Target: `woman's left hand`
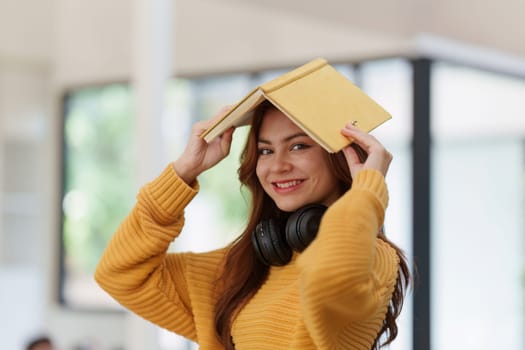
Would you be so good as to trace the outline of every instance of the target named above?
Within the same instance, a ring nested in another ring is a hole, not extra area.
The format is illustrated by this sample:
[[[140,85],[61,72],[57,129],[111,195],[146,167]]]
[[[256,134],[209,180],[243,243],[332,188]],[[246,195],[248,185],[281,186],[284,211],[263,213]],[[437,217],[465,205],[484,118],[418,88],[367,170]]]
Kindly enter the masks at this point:
[[[350,123],[347,123],[341,132],[344,136],[350,139],[368,153],[367,160],[363,163],[360,161],[356,152],[350,145],[343,149],[352,177],[355,177],[360,170],[365,169],[373,169],[377,170],[386,176],[389,166],[393,158],[392,154],[386,150],[384,146],[373,136],[359,129]]]

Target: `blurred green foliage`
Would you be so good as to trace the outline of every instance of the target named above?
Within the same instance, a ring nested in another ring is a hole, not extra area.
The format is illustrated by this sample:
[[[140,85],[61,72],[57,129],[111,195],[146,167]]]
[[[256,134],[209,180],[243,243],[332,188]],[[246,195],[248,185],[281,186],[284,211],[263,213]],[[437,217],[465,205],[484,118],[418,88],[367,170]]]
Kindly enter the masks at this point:
[[[62,237],[65,253],[63,262],[66,279],[91,277],[103,251],[120,223],[133,207],[139,184],[135,177],[137,162],[134,152],[135,122],[134,124],[132,90],[127,84],[113,84],[75,90],[67,98],[64,120],[64,169],[63,228]],[[237,129],[230,155],[215,167],[199,177],[199,181],[212,208],[217,208],[221,233],[232,238],[239,233],[245,223],[250,195],[241,189],[237,176],[240,152],[244,145],[247,128]],[[182,150],[193,122],[213,116],[225,102],[219,98],[194,93],[195,88],[189,80],[171,80],[166,98],[166,109],[164,137],[169,159],[173,160]]]
[[[122,85],[111,85],[103,87],[82,89],[74,93],[68,100],[64,134],[65,138],[65,166],[63,235],[67,272],[93,271],[107,242],[119,223],[132,207],[135,195],[133,190],[135,186],[133,148],[133,129],[134,125],[129,87]]]

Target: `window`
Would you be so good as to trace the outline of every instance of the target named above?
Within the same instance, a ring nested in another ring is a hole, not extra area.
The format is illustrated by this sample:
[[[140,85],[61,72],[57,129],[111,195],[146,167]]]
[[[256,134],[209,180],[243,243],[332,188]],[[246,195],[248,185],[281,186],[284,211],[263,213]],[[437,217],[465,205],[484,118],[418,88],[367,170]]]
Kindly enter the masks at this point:
[[[118,305],[93,282],[94,270],[106,245],[120,223],[131,209],[140,185],[135,179],[136,161],[133,150],[135,136],[131,90],[127,84],[111,84],[109,85],[83,88],[70,92],[65,99],[64,122],[62,225],[62,243],[60,300],[68,306],[84,308],[114,308]],[[242,193],[236,172],[241,148],[243,148],[246,131],[240,128],[236,132],[230,155],[218,165],[201,176],[199,180],[204,191],[188,207],[188,218],[181,238],[175,241],[170,250],[183,250],[204,251],[219,247],[234,239],[241,231],[248,208],[248,193]],[[165,150],[158,150],[166,156],[165,163],[170,163],[184,148],[193,122],[210,118],[223,106],[234,103],[255,86],[250,75],[242,74],[189,80],[172,78],[167,87],[166,105],[162,119]],[[204,223],[199,219],[204,215],[209,219]]]
[[[72,307],[95,307],[103,305],[114,305],[111,299],[93,283],[93,275],[94,269],[106,244],[122,219],[132,207],[135,195],[135,180],[134,175],[135,161],[132,150],[133,136],[130,89],[124,85],[117,84],[100,87],[82,88],[66,96],[64,122],[63,179],[62,222],[62,256],[61,301]]]
[[[412,73],[410,63],[403,59],[387,59],[360,64],[356,75],[362,80],[362,89],[392,114],[392,119],[370,133],[376,136],[394,156],[386,178],[389,192],[389,203],[385,219],[385,231],[390,240],[398,246],[405,252],[410,264],[412,253],[411,249],[412,245],[411,236],[412,232],[411,211],[412,206],[411,187],[411,166],[412,108]],[[411,349],[412,335],[411,295],[409,292],[404,304],[402,314],[398,320],[399,335],[389,348],[393,350],[400,349]]]
[[[524,148],[525,124],[523,117],[522,99],[525,94],[525,80],[444,63],[435,63],[432,73],[432,120],[433,152],[432,160],[432,272],[432,348],[439,349],[522,349],[525,345],[524,329],[525,325],[525,285],[525,237],[524,206],[525,152]]]

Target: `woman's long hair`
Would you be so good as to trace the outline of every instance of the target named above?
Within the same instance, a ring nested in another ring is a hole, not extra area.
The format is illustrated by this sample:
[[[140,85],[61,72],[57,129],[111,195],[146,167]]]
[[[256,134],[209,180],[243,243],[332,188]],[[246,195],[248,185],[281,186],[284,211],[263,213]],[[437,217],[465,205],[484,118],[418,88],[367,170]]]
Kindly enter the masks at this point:
[[[258,156],[258,136],[264,114],[271,108],[276,108],[267,102],[263,102],[255,111],[252,124],[245,147],[241,155],[241,162],[238,173],[241,184],[247,187],[251,194],[252,204],[250,209],[249,220],[245,229],[242,233],[231,245],[226,255],[222,273],[217,284],[218,300],[215,307],[215,327],[219,340],[227,350],[234,350],[231,334],[232,324],[237,314],[253,296],[267,278],[269,268],[258,259],[252,246],[251,235],[259,221],[270,218],[279,218],[286,214],[277,208],[274,202],[264,191],[256,175],[256,168]],[[394,291],[381,329],[371,349],[377,349],[381,346],[391,343],[397,335],[398,330],[395,322],[401,311],[406,289],[410,282],[410,273],[406,259],[402,251],[385,237],[384,232],[379,232],[378,237],[386,242],[395,249],[400,259],[399,273]],[[346,192],[351,186],[352,180],[345,157],[342,152],[332,154],[326,153],[331,168],[339,181],[340,193]],[[353,144],[361,160],[365,160],[367,156],[366,152],[357,145]],[[388,338],[380,345],[380,339],[384,335]]]

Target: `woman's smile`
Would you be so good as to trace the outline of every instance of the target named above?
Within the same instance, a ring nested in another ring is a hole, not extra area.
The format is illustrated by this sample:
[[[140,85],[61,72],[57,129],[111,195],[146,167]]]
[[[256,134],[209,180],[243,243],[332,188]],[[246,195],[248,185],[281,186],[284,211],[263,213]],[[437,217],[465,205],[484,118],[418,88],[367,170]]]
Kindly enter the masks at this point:
[[[286,181],[274,182],[273,185],[276,192],[283,193],[294,191],[298,189],[303,182],[305,180],[284,180]]]

